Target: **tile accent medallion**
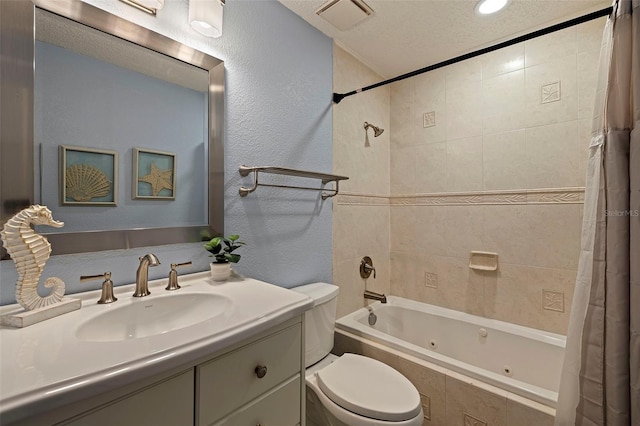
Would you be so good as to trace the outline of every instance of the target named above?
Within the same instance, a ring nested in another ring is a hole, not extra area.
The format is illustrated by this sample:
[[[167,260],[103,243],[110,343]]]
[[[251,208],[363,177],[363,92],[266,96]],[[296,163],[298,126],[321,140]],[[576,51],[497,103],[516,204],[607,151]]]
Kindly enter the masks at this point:
[[[430,111],[432,112],[427,112],[423,114],[423,128],[427,128],[436,126],[435,119],[435,111]]]
[[[428,272],[425,272],[425,286],[427,287],[434,288],[438,288],[438,279],[437,274]]]
[[[487,426],[487,423],[472,416],[467,413],[463,413],[464,415],[464,426]]]
[[[423,409],[423,415],[424,419],[429,420],[431,420],[431,404],[430,397],[420,393],[421,404]]]
[[[560,81],[555,82],[551,83],[541,86],[541,102],[542,104],[559,101],[561,98],[560,85]]]
[[[564,292],[558,292],[547,290],[543,290],[543,309],[560,312],[564,312]]]

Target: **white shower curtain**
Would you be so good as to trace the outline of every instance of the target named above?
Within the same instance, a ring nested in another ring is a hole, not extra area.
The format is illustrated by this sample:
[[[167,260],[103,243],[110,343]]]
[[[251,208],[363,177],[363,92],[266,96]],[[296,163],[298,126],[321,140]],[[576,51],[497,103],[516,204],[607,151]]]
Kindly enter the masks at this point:
[[[555,422],[556,426],[591,425],[640,426],[640,0],[619,0],[613,4],[613,12],[605,27],[601,51],[599,75],[589,155],[580,259],[568,333]]]

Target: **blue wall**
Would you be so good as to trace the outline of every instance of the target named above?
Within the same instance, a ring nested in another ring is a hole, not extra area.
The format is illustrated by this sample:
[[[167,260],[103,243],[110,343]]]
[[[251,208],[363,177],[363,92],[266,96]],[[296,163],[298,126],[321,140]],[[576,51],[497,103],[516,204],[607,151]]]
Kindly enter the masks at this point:
[[[316,281],[330,281],[332,268],[331,237],[331,200],[321,201],[316,192],[261,188],[244,199],[238,196],[238,186],[250,183],[250,178],[241,178],[237,172],[239,165],[274,165],[328,172],[332,170],[331,104],[332,84],[332,41],[274,0],[249,1],[237,0],[226,2],[223,35],[220,39],[207,39],[188,29],[186,0],[167,0],[164,9],[154,18],[118,2],[103,0],[90,0],[88,2],[224,60],[226,69],[225,166],[225,233],[239,233],[248,244],[240,253],[244,256],[236,268],[240,273],[286,287]],[[67,283],[68,293],[96,289],[101,283],[79,284],[79,275],[112,271],[115,285],[134,282],[138,256],[150,251],[156,253],[163,264],[150,270],[151,279],[166,277],[171,263],[193,260],[194,266],[181,273],[207,270],[210,259],[199,243],[172,246],[52,257],[42,277],[58,276]],[[2,261],[0,265],[0,304],[13,303],[16,277],[13,261]],[[290,181],[295,184],[313,184],[317,182]]]

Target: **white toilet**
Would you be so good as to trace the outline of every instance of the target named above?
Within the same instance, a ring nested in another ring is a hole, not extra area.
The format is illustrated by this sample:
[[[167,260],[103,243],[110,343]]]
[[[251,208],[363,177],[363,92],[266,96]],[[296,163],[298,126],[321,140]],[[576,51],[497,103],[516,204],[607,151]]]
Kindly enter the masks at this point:
[[[311,297],[314,301],[314,307],[305,313],[306,379],[307,389],[306,416],[308,425],[313,426],[415,426],[423,425],[423,414],[419,393],[410,381],[396,370],[385,364],[374,359],[354,354],[346,353],[340,357],[330,354],[333,344],[335,319],[339,286],[323,283],[315,283],[291,289]]]

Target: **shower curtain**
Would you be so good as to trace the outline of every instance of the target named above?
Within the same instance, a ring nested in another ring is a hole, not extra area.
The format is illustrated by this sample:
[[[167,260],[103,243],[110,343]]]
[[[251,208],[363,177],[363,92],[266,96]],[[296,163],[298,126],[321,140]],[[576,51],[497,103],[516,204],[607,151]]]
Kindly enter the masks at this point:
[[[580,259],[568,333],[555,422],[555,426],[598,425],[640,426],[640,0],[618,0],[604,30],[600,59],[600,65],[587,173]]]

